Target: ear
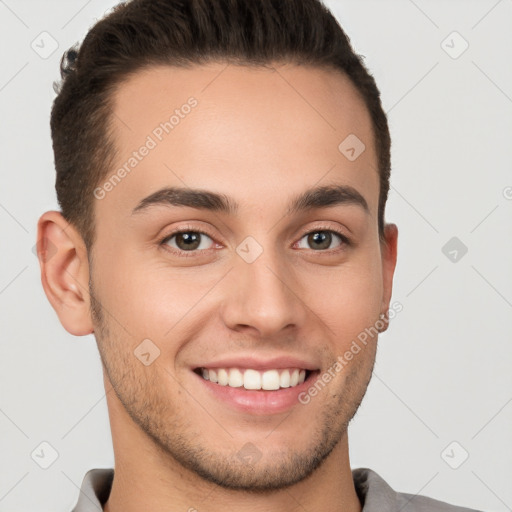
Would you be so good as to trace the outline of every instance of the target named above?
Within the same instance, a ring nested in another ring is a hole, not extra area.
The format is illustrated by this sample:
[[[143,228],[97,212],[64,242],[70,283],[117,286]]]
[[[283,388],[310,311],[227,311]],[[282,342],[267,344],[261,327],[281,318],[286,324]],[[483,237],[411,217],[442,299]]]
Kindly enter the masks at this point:
[[[89,308],[90,303],[89,290],[89,269],[86,246],[82,238],[75,228],[65,220],[61,213],[57,211],[47,211],[39,219],[37,227],[37,253],[41,270],[41,280],[46,296],[55,310],[63,327],[70,333],[76,336],[88,335],[94,331]]]
[[[381,306],[381,312],[386,315],[385,318],[385,327],[379,332],[384,332],[388,327],[388,321],[387,314],[389,307],[392,294],[393,279],[397,258],[398,229],[396,225],[390,223],[384,225],[384,237],[385,239],[381,244],[382,275],[383,281],[383,294]]]

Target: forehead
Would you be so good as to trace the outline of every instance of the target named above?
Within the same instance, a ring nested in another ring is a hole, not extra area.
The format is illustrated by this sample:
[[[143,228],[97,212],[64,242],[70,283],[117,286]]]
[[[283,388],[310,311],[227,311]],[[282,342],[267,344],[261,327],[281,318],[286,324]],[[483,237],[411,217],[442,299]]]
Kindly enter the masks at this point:
[[[119,210],[130,211],[140,199],[165,186],[186,186],[211,190],[237,197],[239,203],[251,204],[267,194],[296,195],[309,186],[336,183],[354,186],[365,196],[371,210],[375,210],[378,193],[377,161],[370,115],[360,95],[349,79],[339,72],[294,65],[276,65],[273,69],[216,63],[188,68],[160,66],[139,71],[120,84],[113,96],[111,123],[116,152],[115,165],[109,176],[123,168],[122,181],[118,181],[101,203],[100,209],[112,204]],[[365,148],[357,159],[350,159],[342,152],[355,143],[357,152]]]

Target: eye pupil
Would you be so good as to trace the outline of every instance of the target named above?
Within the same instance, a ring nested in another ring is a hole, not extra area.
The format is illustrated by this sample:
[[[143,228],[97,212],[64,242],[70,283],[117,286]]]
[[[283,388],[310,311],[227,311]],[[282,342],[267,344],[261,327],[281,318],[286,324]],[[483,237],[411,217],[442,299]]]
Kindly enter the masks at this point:
[[[321,244],[316,247],[322,249],[328,248],[331,245],[332,235],[330,232],[324,231],[320,231],[313,233],[308,236],[308,242],[314,242],[315,244],[319,243]]]
[[[200,236],[199,233],[189,232],[183,232],[185,233],[180,233],[176,235],[176,242],[177,246],[181,249],[188,250],[196,249],[200,244],[199,240]],[[184,247],[180,247],[180,243],[184,243]]]

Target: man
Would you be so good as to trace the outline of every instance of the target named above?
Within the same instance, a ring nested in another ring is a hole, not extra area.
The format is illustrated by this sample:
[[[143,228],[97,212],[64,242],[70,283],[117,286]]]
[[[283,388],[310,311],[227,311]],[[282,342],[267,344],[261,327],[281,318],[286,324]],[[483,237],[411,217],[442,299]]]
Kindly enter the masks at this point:
[[[65,330],[78,336],[94,332],[102,360],[116,467],[88,471],[75,511],[102,510],[107,512],[220,510],[439,511],[467,510],[425,497],[397,493],[376,473],[367,468],[350,469],[347,427],[362,401],[373,371],[378,334],[387,328],[397,252],[397,226],[383,221],[391,168],[389,131],[377,87],[334,18],[318,0],[134,0],[121,6],[91,29],[80,48],[69,50],[62,64],[63,81],[53,107],[51,123],[57,175],[56,190],[62,212],[48,211],[39,219],[38,234],[43,287]]]

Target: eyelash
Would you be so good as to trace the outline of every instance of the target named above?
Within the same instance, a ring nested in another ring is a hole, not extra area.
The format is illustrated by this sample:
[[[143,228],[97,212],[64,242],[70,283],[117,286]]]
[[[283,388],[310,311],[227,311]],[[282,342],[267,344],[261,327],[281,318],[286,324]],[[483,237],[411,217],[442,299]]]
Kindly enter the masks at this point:
[[[171,253],[180,257],[196,257],[201,252],[208,251],[211,249],[185,251],[176,249],[166,246],[167,242],[177,235],[184,233],[196,233],[208,236],[213,242],[217,243],[214,237],[209,233],[200,229],[190,227],[189,229],[185,227],[172,232],[163,238],[158,242],[160,246],[165,246],[165,249],[171,252]],[[303,234],[299,240],[302,240],[304,237],[313,233],[324,232],[328,232],[333,233],[339,237],[341,241],[341,246],[335,249],[314,251],[312,252],[334,254],[339,252],[352,245],[351,240],[345,235],[339,231],[336,230],[329,227],[324,227],[320,226]]]

